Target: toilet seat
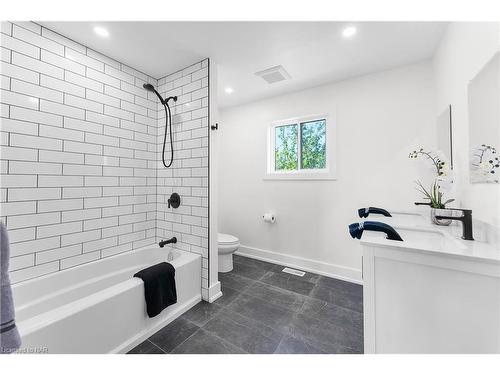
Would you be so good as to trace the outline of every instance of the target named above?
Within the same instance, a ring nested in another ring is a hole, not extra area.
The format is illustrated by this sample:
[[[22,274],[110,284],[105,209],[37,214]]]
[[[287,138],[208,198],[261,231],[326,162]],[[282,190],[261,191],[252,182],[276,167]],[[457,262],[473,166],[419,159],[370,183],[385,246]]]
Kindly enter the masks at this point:
[[[227,234],[222,233],[218,233],[218,244],[221,245],[234,245],[239,243],[239,239],[237,237]]]
[[[223,233],[218,233],[218,264],[219,272],[228,272],[232,271],[233,267],[233,252],[237,251],[240,245],[238,237]]]

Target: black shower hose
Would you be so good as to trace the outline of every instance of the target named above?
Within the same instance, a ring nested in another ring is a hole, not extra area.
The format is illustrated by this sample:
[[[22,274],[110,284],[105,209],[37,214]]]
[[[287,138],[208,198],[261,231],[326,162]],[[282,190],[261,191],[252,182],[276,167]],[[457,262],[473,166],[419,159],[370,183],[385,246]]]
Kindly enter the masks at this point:
[[[173,144],[172,125],[171,113],[170,108],[168,105],[168,103],[164,103],[164,105],[166,113],[166,120],[164,138],[163,142],[162,159],[163,165],[166,167],[164,168],[168,168],[172,165],[174,156]],[[166,144],[167,130],[169,127],[170,138],[171,152],[171,156],[170,161],[167,166],[165,159],[165,148]]]

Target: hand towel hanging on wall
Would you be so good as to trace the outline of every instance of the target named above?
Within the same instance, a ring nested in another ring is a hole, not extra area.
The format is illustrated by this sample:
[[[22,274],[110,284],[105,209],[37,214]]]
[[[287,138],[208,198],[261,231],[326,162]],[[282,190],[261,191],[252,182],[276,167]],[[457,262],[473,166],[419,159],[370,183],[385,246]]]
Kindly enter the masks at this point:
[[[147,309],[147,315],[151,318],[157,315],[167,307],[177,302],[175,279],[175,268],[169,263],[163,262],[137,272],[134,276],[142,279],[144,283],[145,298]]]
[[[18,349],[21,345],[21,341],[15,322],[15,312],[9,275],[8,271],[9,269],[10,247],[7,231],[4,225],[0,221],[0,354],[10,353]]]

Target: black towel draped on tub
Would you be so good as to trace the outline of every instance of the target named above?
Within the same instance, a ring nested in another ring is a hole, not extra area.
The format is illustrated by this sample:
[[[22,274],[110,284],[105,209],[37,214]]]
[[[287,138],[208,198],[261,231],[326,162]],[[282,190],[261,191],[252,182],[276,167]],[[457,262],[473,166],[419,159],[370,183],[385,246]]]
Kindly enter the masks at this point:
[[[169,263],[163,262],[137,272],[134,276],[142,279],[144,283],[145,300],[146,302],[148,316],[151,318],[157,315],[167,307],[177,302],[176,288],[175,283],[175,268]]]

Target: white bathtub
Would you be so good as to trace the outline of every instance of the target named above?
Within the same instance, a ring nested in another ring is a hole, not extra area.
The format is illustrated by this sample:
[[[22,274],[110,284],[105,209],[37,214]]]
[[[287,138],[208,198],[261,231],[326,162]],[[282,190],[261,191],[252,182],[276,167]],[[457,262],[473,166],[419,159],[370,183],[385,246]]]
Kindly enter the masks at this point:
[[[156,247],[146,247],[20,283],[13,286],[14,299],[16,308],[16,320],[22,339],[21,352],[76,353],[122,353],[126,352],[169,323],[201,300],[201,255],[172,249],[173,259],[169,261],[176,269],[175,276],[178,302],[170,306],[155,318],[148,318],[144,297],[144,286],[142,280],[132,277],[136,272],[147,267],[167,260],[170,250]]]

